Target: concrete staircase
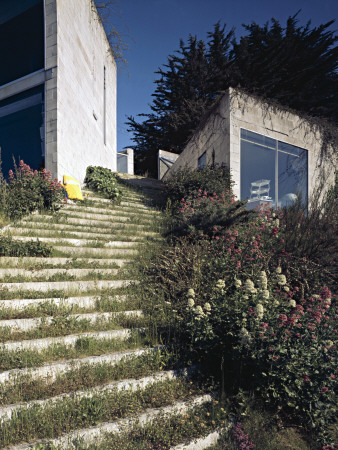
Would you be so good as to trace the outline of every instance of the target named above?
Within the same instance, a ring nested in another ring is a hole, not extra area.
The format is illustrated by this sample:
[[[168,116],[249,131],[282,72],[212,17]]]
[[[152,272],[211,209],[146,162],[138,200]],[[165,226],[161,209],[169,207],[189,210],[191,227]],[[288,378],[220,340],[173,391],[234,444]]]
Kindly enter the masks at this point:
[[[178,414],[189,414],[190,409],[213,408],[213,399],[209,393],[205,394],[195,382],[190,380],[190,371],[184,369],[177,372],[164,363],[164,353],[148,330],[149,318],[144,315],[136,293],[137,282],[133,263],[146,246],[161,240],[161,212],[151,205],[160,194],[160,184],[136,177],[131,180],[133,188],[123,185],[123,201],[117,206],[89,191],[85,191],[85,201],[67,205],[56,214],[34,214],[8,228],[14,239],[25,240],[39,239],[53,247],[52,256],[47,258],[24,257],[20,258],[0,257],[0,448],[24,449],[29,448],[112,448],[109,440],[114,432],[127,436],[133,426],[145,426],[159,417],[168,422]],[[200,430],[204,436],[172,448],[181,449],[206,448],[217,441],[219,432],[207,433]],[[120,448],[127,448],[129,438],[125,437]]]

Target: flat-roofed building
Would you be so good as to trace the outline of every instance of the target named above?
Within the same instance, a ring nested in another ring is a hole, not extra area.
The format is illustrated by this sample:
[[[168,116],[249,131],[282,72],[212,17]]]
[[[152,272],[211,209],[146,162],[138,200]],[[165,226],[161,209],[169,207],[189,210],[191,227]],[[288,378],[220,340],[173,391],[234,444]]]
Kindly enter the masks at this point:
[[[0,0],[0,144],[2,155],[2,166],[5,176],[13,165],[13,159],[22,159],[34,169],[44,167],[60,180],[65,173],[83,181],[87,165],[101,165],[116,171],[116,66],[106,35],[93,0]]]
[[[202,122],[178,158],[164,176],[164,180],[176,170],[186,167],[200,169],[212,164],[223,164],[230,168],[234,185],[234,192],[237,198],[248,199],[248,208],[254,208],[262,204],[273,207],[290,205],[300,195],[306,202],[324,179],[327,187],[333,184],[336,167],[336,154],[333,148],[328,148],[326,154],[323,154],[323,137],[319,128],[294,113],[234,89],[229,89],[216,103],[214,107]]]

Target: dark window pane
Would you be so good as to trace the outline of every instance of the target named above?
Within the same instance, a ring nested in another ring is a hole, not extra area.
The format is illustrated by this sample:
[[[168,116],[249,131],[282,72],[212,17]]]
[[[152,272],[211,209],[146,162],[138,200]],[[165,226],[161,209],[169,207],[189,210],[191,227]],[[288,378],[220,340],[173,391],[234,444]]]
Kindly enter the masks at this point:
[[[3,176],[8,177],[8,171],[13,168],[13,155],[17,163],[20,157],[23,161],[28,164],[34,169],[38,169],[44,165],[43,155],[44,151],[44,102],[43,96],[44,90],[42,86],[31,90],[0,103],[0,142],[2,161]]]
[[[273,139],[266,136],[261,135],[257,133],[249,131],[250,130],[241,129],[241,139],[267,147],[274,149],[276,148],[276,140]]]
[[[43,2],[40,0],[0,0],[0,59],[1,63],[0,78],[0,86],[36,71],[44,68],[44,35]]]
[[[204,152],[198,159],[198,169],[201,170],[205,168],[206,168],[207,163],[206,160],[206,152]]]
[[[243,140],[241,142],[241,199],[249,199],[249,203],[253,203],[261,200],[264,201],[271,202],[271,207],[275,200],[275,150]]]
[[[307,151],[294,147],[290,151],[299,153],[299,157],[290,153],[278,152],[278,188],[279,206],[283,207],[291,205],[296,199],[298,195],[300,195],[304,203],[307,204],[307,191],[308,185],[307,181],[308,175]]]

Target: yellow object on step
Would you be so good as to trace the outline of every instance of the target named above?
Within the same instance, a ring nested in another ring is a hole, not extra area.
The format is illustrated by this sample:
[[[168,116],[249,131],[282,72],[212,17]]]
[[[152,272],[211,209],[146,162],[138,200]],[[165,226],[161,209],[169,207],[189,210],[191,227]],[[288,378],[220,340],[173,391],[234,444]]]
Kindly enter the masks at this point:
[[[67,193],[69,199],[80,200],[84,200],[83,196],[81,191],[80,182],[74,178],[66,175],[64,175],[63,178],[63,186]]]

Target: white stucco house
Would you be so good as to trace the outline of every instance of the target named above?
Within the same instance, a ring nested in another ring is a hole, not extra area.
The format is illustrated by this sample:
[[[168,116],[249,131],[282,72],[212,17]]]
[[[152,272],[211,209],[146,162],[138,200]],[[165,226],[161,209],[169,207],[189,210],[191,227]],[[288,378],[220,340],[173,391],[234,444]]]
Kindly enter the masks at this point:
[[[7,174],[12,162],[12,157],[21,158],[34,169],[44,167],[52,172],[53,177],[61,178],[65,173],[83,181],[87,165],[101,165],[116,171],[116,65],[106,35],[93,0],[0,0],[0,146],[2,150],[3,172]]]
[[[169,161],[168,152],[164,156],[168,167],[163,166],[163,152],[159,153],[160,178],[164,180],[176,170],[186,167],[200,170],[208,164],[224,164],[230,168],[234,184],[234,192],[237,198],[248,199],[247,207],[252,208],[265,205],[270,207],[285,206],[293,202],[299,193],[306,202],[319,184],[320,180],[324,178],[327,185],[333,183],[336,166],[336,158],[334,149],[329,149],[329,155],[323,156],[322,147],[322,136],[319,130],[296,114],[234,89],[229,89],[216,103],[213,108],[205,118],[180,155],[176,155]]]

